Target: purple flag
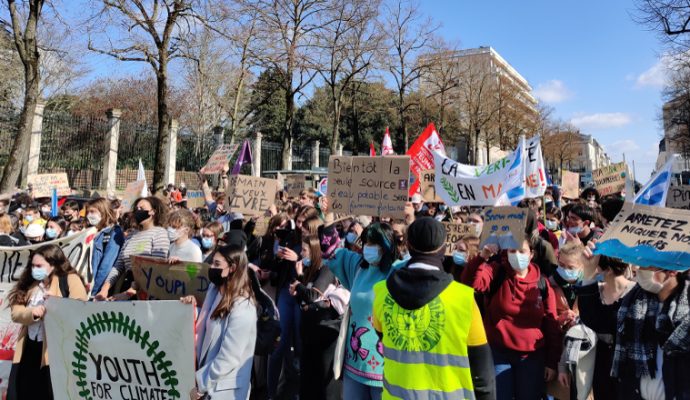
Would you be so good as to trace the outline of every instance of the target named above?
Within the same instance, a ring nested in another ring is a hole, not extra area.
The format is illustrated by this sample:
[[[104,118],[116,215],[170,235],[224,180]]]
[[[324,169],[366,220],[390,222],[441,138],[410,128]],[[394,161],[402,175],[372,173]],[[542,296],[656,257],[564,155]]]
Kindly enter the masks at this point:
[[[231,172],[232,175],[236,175],[240,173],[242,166],[246,164],[251,164],[252,162],[251,148],[248,140],[245,140],[243,144],[242,149]]]

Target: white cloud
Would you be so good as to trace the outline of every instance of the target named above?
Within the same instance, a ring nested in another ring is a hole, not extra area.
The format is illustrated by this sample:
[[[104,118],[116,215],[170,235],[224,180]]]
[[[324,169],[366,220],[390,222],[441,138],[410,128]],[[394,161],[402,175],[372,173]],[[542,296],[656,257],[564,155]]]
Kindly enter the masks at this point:
[[[546,103],[552,103],[550,104],[560,103],[570,98],[572,95],[563,82],[559,80],[552,80],[539,84],[534,91],[534,95],[542,101]]]
[[[635,86],[639,88],[646,87],[661,88],[666,84],[671,58],[667,55],[661,57],[654,65],[636,77],[635,82]]]
[[[592,129],[601,129],[622,127],[631,123],[631,117],[625,113],[618,112],[614,113],[606,113],[584,114],[577,115],[571,119],[570,123],[583,130]]]
[[[617,140],[610,144],[604,146],[605,150],[609,153],[628,153],[640,150],[640,147],[635,140],[625,139],[623,140]]]

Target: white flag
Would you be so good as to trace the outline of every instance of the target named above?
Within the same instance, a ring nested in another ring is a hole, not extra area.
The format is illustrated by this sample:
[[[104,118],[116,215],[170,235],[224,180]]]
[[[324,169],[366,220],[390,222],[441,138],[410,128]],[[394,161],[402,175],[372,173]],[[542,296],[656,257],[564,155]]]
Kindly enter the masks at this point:
[[[146,197],[148,196],[148,192],[145,173],[144,167],[142,162],[140,158],[139,161],[139,166],[137,174],[137,181],[144,181],[144,184],[142,188],[141,197]]]

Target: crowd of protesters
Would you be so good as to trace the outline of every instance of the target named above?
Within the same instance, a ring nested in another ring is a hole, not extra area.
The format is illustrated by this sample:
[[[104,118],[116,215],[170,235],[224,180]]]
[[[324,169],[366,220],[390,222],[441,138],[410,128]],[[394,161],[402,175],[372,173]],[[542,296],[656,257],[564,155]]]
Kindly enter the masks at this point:
[[[52,399],[43,322],[45,297],[58,296],[97,301],[136,300],[142,292],[132,279],[130,255],[146,255],[176,261],[208,262],[210,287],[203,304],[197,304],[192,296],[181,300],[199,307],[196,325],[196,386],[189,395],[196,399],[451,399],[690,399],[690,281],[687,272],[635,267],[618,259],[593,255],[598,240],[625,202],[619,194],[602,198],[593,187],[583,191],[579,199],[563,199],[557,187],[548,188],[543,197],[523,201],[519,206],[528,209],[524,241],[515,249],[502,249],[493,244],[479,247],[485,209],[453,207],[425,201],[417,194],[408,202],[404,219],[354,216],[335,219],[328,209],[328,201],[312,188],[291,199],[281,191],[265,216],[246,217],[227,208],[223,178],[214,192],[204,180],[205,207],[188,209],[184,188],[169,187],[161,195],[138,198],[129,211],[116,199],[96,198],[84,203],[66,200],[55,213],[48,199],[35,199],[23,192],[0,201],[0,247],[45,244],[33,251],[27,267],[8,296],[12,320],[23,326],[16,349],[8,399]],[[54,241],[93,227],[97,231],[92,254],[93,282],[84,282]],[[268,344],[269,351],[257,352],[265,340],[256,322],[273,306],[279,319],[280,340]],[[471,223],[475,228],[456,243],[452,255],[446,255],[446,231],[442,223]],[[261,233],[258,229],[262,218],[270,218]]]

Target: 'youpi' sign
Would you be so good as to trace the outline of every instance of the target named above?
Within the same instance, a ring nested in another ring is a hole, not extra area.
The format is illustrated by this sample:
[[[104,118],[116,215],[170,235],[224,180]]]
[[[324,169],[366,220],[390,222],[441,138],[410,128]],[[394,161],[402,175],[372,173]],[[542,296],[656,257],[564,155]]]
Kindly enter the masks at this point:
[[[193,307],[177,301],[89,302],[52,297],[46,301],[45,327],[47,336],[51,378],[55,400],[80,399],[106,399],[119,400],[142,399],[188,399],[190,391],[195,387],[194,356]]]

